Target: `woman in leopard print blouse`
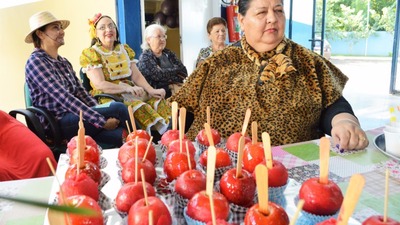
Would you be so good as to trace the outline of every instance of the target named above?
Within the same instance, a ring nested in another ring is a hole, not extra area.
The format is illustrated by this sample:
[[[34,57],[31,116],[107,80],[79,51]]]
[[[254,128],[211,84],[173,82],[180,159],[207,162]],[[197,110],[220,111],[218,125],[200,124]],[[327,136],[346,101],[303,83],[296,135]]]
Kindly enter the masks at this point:
[[[204,126],[207,106],[211,107],[211,126],[219,131],[225,139],[234,132],[241,131],[246,110],[251,109],[251,121],[258,121],[259,139],[262,132],[269,132],[272,145],[279,145],[305,141],[319,138],[325,134],[332,135],[334,143],[339,145],[343,149],[363,149],[368,145],[368,141],[350,105],[341,94],[348,79],[337,67],[319,55],[285,37],[285,14],[282,0],[239,0],[239,10],[238,19],[244,35],[240,41],[214,54],[193,72],[180,91],[169,99],[170,102],[176,101],[180,107],[185,107],[190,111],[194,113],[195,119],[187,134],[192,140]]]

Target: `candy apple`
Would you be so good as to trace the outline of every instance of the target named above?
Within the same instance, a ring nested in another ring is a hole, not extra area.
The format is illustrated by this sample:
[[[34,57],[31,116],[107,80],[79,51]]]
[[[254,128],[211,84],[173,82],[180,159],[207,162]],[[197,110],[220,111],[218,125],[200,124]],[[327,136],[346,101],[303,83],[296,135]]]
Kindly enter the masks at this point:
[[[183,139],[182,142],[182,152],[186,152],[186,143],[188,144],[189,152],[192,158],[193,156],[193,159],[196,153],[196,149],[194,145],[191,141],[187,139]],[[180,152],[180,142],[179,140],[175,140],[171,142],[168,147],[167,154],[168,155],[173,152]]]
[[[330,218],[326,220],[316,224],[317,225],[336,225],[337,221],[335,218]]]
[[[153,214],[153,219],[154,225],[172,225],[172,218],[169,211],[167,207],[159,198],[152,196],[148,197],[148,205],[146,205],[144,197],[133,204],[129,211],[128,218],[128,225],[137,225],[148,224],[149,218],[149,211],[152,210]]]
[[[79,173],[84,173],[88,175],[91,178],[98,184],[100,184],[101,180],[101,171],[99,167],[95,164],[92,162],[88,161],[84,161],[84,167],[80,168],[79,169]],[[68,179],[73,177],[77,175],[78,171],[77,168],[78,168],[77,164],[74,164],[69,166],[65,174],[65,179]]]
[[[251,173],[254,171],[256,166],[264,161],[265,161],[265,156],[264,152],[263,143],[262,142],[258,142],[255,144],[251,143],[253,142],[248,142],[250,143],[245,144],[243,152],[243,168],[245,169]]]
[[[127,142],[131,141],[135,141],[136,137],[142,138],[143,139],[147,139],[145,140],[150,141],[151,136],[144,130],[136,130],[132,132],[127,136],[126,141]]]
[[[89,176],[84,173],[81,173],[75,176],[74,176],[69,179],[65,179],[60,188],[64,197],[67,197],[75,195],[86,195],[92,198],[96,201],[99,199],[99,195],[98,186]],[[62,199],[60,195],[59,199],[62,203]]]
[[[201,129],[196,138],[199,144],[207,146],[210,146],[210,144],[207,137],[205,129]],[[215,145],[219,144],[221,141],[221,136],[217,130],[213,129],[211,129],[211,135]]]
[[[130,208],[134,203],[140,199],[144,198],[143,186],[143,182],[136,182],[138,183],[130,182],[132,183],[127,183],[122,186],[118,192],[115,201],[116,208],[121,212],[123,212],[128,213],[128,212]],[[150,184],[146,182],[145,184],[147,196],[155,196],[155,191],[154,187]]]
[[[77,148],[77,136],[76,136],[72,138],[71,139],[67,144],[67,152],[70,156],[71,155],[73,151]],[[98,146],[95,140],[90,136],[85,135],[86,146],[91,146],[97,149],[98,149]]]
[[[179,130],[169,130],[167,131],[162,135],[161,140],[161,144],[165,146],[169,146],[170,142],[174,141],[175,140],[179,140]],[[186,135],[184,135],[184,139],[186,139]]]
[[[394,219],[387,217],[387,218],[386,222],[383,222],[383,218],[384,219],[382,215],[373,215],[375,216],[371,216],[365,220],[362,224],[363,225],[400,225],[400,222],[394,220]]]
[[[288,173],[286,167],[280,162],[276,160],[272,160],[273,167],[270,169],[268,169],[268,186],[271,187],[280,187],[286,185],[288,180]],[[264,161],[261,163],[265,165],[265,161]],[[253,175],[255,178],[255,175],[253,171]]]
[[[197,170],[187,170],[177,177],[175,185],[175,192],[182,196],[182,197],[186,199],[190,199],[198,192],[206,189],[206,175],[201,172]]]
[[[120,147],[118,154],[118,159],[122,167],[130,158],[134,158],[135,156],[136,142],[136,138],[135,140],[126,142]],[[145,139],[141,138],[138,138],[137,147],[138,145],[138,157],[143,158],[145,154],[149,141]],[[151,143],[146,156],[146,157],[154,166],[156,162],[156,151],[153,145]]]
[[[66,204],[70,206],[72,206],[76,208],[85,208],[93,210],[95,214],[91,216],[74,214],[69,214],[65,217],[66,223],[64,224],[74,224],[72,225],[79,224],[101,225],[103,225],[104,221],[102,213],[102,210],[99,205],[95,200],[88,196],[84,195],[75,195],[66,198]]]
[[[144,161],[141,157],[137,160],[138,166],[138,174],[137,172],[138,177],[138,181],[141,181],[142,177],[141,179],[140,170],[142,169],[144,170],[145,178],[146,182],[147,182],[153,185],[156,179],[157,174],[154,166],[150,161],[146,159]],[[122,168],[122,175],[121,173],[122,178],[125,183],[134,182],[136,174],[135,169],[136,158],[131,158],[126,162]]]
[[[336,213],[340,208],[343,200],[343,196],[341,191],[337,184],[330,180],[329,179],[327,184],[320,183],[318,177],[314,177],[307,180],[303,183],[299,191],[299,199],[303,199],[305,202],[303,208],[304,211],[317,215],[332,215]]]
[[[165,173],[167,177],[167,181],[170,182],[177,178],[180,175],[184,172],[190,169],[189,167],[187,154],[184,152],[172,152],[166,156],[166,158],[164,162],[164,173]],[[193,157],[189,157],[190,159],[191,164],[191,168],[196,168],[196,163]]]
[[[234,152],[238,152],[238,144],[239,140],[242,135],[240,132],[236,132],[229,136],[226,143],[226,149],[227,149]],[[245,144],[251,142],[251,141],[250,137],[246,136],[245,137]]]
[[[256,187],[256,183],[254,178],[251,173],[245,170],[242,170],[241,177],[236,177],[236,168],[232,168],[223,174],[220,180],[220,192],[226,197],[228,201],[237,205],[245,207],[249,207],[253,204],[253,200],[255,195]]]
[[[245,216],[244,223],[244,225],[288,225],[289,223],[289,219],[287,214],[284,209],[280,206],[272,202],[268,202],[268,204],[269,214],[267,215],[260,211],[259,208],[259,204],[256,204],[251,207],[247,212]]]
[[[216,163],[215,168],[218,168],[227,167],[232,165],[231,160],[229,155],[224,149],[220,148],[216,148]],[[208,151],[206,150],[200,155],[199,160],[199,162],[202,166],[206,167],[207,165],[207,159]]]
[[[98,166],[100,166],[100,156],[99,151],[97,148],[87,145],[84,152],[84,161],[89,161],[94,163]],[[79,155],[79,151],[74,150],[70,156],[70,157],[69,161],[70,165],[78,163]]]
[[[205,190],[197,193],[190,199],[188,203],[186,212],[188,216],[196,220],[201,221],[206,223],[212,220],[209,197]],[[214,208],[216,219],[227,220],[229,216],[229,204],[225,196],[217,192],[213,192],[213,198]]]

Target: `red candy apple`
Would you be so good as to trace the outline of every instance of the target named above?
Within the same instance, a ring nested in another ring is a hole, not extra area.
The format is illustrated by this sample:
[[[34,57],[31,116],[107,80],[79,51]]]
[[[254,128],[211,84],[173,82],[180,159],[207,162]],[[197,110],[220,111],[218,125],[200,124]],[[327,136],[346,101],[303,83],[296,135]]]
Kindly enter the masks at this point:
[[[264,151],[263,144],[262,142],[258,142],[254,145],[252,142],[248,142],[250,143],[245,144],[243,152],[243,168],[247,170],[248,172],[253,173],[253,170],[254,172],[256,166],[264,161],[265,161]]]
[[[182,152],[186,152],[186,143],[188,144],[189,152],[192,158],[193,156],[193,159],[196,153],[196,149],[192,142],[193,141],[191,141],[187,139],[183,139],[182,142]],[[180,152],[180,141],[178,140],[174,140],[169,144],[167,152],[167,155],[173,152]]]
[[[319,178],[315,177],[307,180],[303,183],[299,191],[299,199],[303,199],[305,202],[303,208],[304,211],[317,215],[332,215],[336,213],[340,208],[343,200],[343,196],[341,191],[337,184],[330,180],[329,179],[327,184],[320,183]]]
[[[73,151],[77,148],[77,136],[76,136],[72,138],[71,139],[67,144],[67,150],[69,155],[71,155]],[[85,135],[85,138],[86,146],[91,146],[97,149],[98,149],[98,145],[97,144],[91,136]]]
[[[137,160],[138,166],[138,174],[137,172],[138,177],[137,181],[141,181],[140,170],[142,169],[144,170],[145,178],[146,182],[147,182],[153,185],[156,179],[157,174],[154,166],[150,161],[146,159],[144,161],[141,157]],[[135,169],[136,158],[131,158],[126,162],[122,168],[122,178],[125,183],[134,182],[136,174]]]
[[[232,168],[223,174],[220,180],[220,191],[227,199],[230,202],[240,206],[247,207],[252,206],[254,198],[256,189],[256,183],[254,178],[251,173],[245,170],[241,170],[241,176],[239,177],[236,176],[236,168]]]
[[[216,148],[216,163],[215,168],[219,168],[231,166],[232,165],[231,160],[229,155],[224,149],[220,148]],[[202,166],[207,167],[207,161],[208,151],[206,150],[200,155],[199,160],[199,162]]]
[[[238,144],[239,140],[242,135],[240,132],[235,132],[237,133],[234,133],[228,137],[226,145],[226,149],[227,149],[234,152],[238,152]],[[245,137],[245,144],[252,141],[251,140],[250,137],[246,136]]]
[[[65,218],[65,224],[70,224],[74,225],[79,224],[102,225],[103,225],[104,221],[102,213],[102,210],[96,201],[88,196],[84,195],[75,195],[66,198],[66,204],[70,206],[72,206],[76,208],[84,208],[94,210],[95,214],[91,216],[75,214],[68,214]]]
[[[201,221],[206,223],[213,220],[212,219],[210,207],[210,200],[205,190],[197,193],[190,199],[188,203],[186,212],[188,216],[196,220]],[[227,220],[229,216],[229,204],[225,196],[217,192],[213,192],[212,196],[213,198],[214,208],[216,219]]]
[[[128,212],[130,208],[134,203],[140,199],[144,198],[143,186],[143,182],[136,182],[138,183],[130,182],[132,183],[127,183],[122,186],[118,192],[115,201],[116,208],[121,212],[123,212],[128,213]],[[148,196],[155,196],[155,191],[154,187],[150,184],[146,182],[145,184],[146,188],[146,192]]]
[[[207,146],[210,146],[210,144],[207,136],[206,133],[205,129],[204,129],[200,131],[196,137],[199,144]],[[219,144],[221,141],[221,136],[217,130],[213,129],[211,129],[211,135],[215,145]]]
[[[154,225],[172,225],[172,218],[168,209],[164,203],[158,198],[151,195],[148,199],[148,205],[146,205],[144,197],[133,204],[129,211],[128,218],[128,225],[137,225],[148,224],[149,218],[149,211],[151,210],[153,213],[153,219]]]
[[[151,136],[144,130],[135,130],[129,134],[126,139],[126,142],[133,141],[135,141],[136,137],[140,138],[145,139],[148,141],[150,141]]]
[[[289,219],[287,214],[284,209],[280,206],[272,202],[268,202],[268,204],[269,214],[267,215],[260,211],[259,208],[259,204],[256,204],[251,207],[247,212],[245,216],[244,223],[244,225],[288,225],[289,223]]]
[[[192,169],[184,172],[176,179],[175,188],[175,192],[182,196],[182,197],[186,199],[190,199],[198,192],[206,189],[206,175],[201,172],[197,170]]]
[[[130,158],[134,158],[135,156],[136,142],[136,138],[135,140],[126,142],[120,147],[118,154],[118,159],[121,165],[123,166]],[[138,157],[143,158],[145,154],[147,148],[149,144],[148,140],[142,138],[138,138],[137,144],[138,148]],[[146,157],[154,166],[156,162],[156,151],[153,145],[150,142],[150,144]]]
[[[96,201],[98,200],[99,196],[98,185],[89,176],[84,173],[80,173],[80,174],[65,180],[64,181],[60,188],[62,192],[63,196],[66,197],[77,195],[86,195],[92,198]],[[62,203],[63,199],[59,196],[59,198]],[[59,195],[62,194],[59,191]]]
[[[161,140],[161,144],[165,146],[169,146],[170,143],[175,140],[179,140],[179,130],[168,130],[162,135]],[[183,138],[185,139],[187,138],[185,134]]]
[[[84,161],[89,161],[94,163],[98,166],[100,166],[100,156],[99,151],[97,148],[87,145],[84,152]],[[74,150],[71,155],[69,161],[70,165],[76,164],[80,161],[78,160],[79,156],[79,151]]]
[[[387,218],[386,222],[383,222],[384,219],[382,215],[376,215],[368,218],[361,224],[364,225],[400,225],[400,222],[394,220],[394,219],[387,217]]]
[[[80,174],[81,173],[84,173],[88,175],[91,178],[98,184],[100,184],[101,180],[101,173],[100,169],[97,165],[93,163],[88,161],[84,161],[84,167],[79,169]],[[77,164],[74,164],[69,166],[65,174],[65,179],[68,179],[73,177],[77,175],[78,171],[77,168]]]
[[[166,158],[164,162],[164,173],[165,173],[167,177],[167,181],[170,182],[177,178],[180,175],[184,172],[190,169],[189,166],[187,154],[184,152],[172,152],[166,156]],[[196,163],[193,157],[188,157],[190,158],[191,168],[196,168]]]
[[[276,160],[272,160],[272,165],[274,166],[270,169],[268,169],[268,186],[271,187],[280,187],[286,185],[288,180],[288,173],[286,167],[280,162]],[[261,163],[265,165],[265,161],[264,161]],[[253,175],[254,177],[254,173],[253,171]]]

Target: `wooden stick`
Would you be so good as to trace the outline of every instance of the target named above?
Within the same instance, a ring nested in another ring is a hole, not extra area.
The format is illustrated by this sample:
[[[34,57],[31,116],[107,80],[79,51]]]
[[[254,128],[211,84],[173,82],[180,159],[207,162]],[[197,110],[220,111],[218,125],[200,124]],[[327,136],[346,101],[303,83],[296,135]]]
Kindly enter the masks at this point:
[[[146,159],[150,146],[151,148],[153,136],[151,136],[147,146],[146,149],[145,153],[142,160],[142,163],[144,163]]]
[[[385,192],[384,205],[384,209],[383,222],[386,223],[387,223],[388,206],[388,202],[389,188],[389,171],[390,170],[386,169],[385,174]]]
[[[238,151],[238,155],[236,169],[236,178],[238,178],[242,177],[242,161],[243,157],[244,141],[244,136],[241,136],[239,140]]]
[[[145,201],[145,205],[148,206],[149,206],[148,197],[146,187],[146,181],[145,177],[144,170],[143,168],[140,170],[141,174],[141,180],[143,188],[144,197]]]
[[[212,136],[211,128],[209,124],[207,123],[204,124],[204,125],[208,141],[209,141],[209,145],[212,146],[214,146],[214,142]]]
[[[132,130],[133,128],[132,132],[135,132],[137,129],[135,123],[134,115],[133,114],[133,110],[131,105],[129,105],[128,108],[129,115],[131,122]]]
[[[191,159],[190,161],[191,158],[188,145],[188,141],[185,141],[186,152],[188,161],[189,170],[193,169],[192,168],[191,163]]]
[[[154,225],[153,218],[153,211],[151,210],[149,210],[149,225]]]
[[[180,152],[184,151],[183,150],[183,143],[185,127],[185,121],[186,113],[186,109],[182,107],[181,109],[180,107],[179,124],[179,132],[180,148]]]
[[[171,106],[172,108],[172,130],[176,130],[178,129],[177,125],[178,121],[177,119],[178,115],[178,106],[177,102],[173,101]]]
[[[129,124],[129,122],[127,120],[125,121],[128,132],[129,135],[131,132]]]
[[[259,207],[259,211],[265,215],[269,215],[269,207],[268,203],[269,199],[268,190],[268,170],[266,166],[262,164],[258,164],[255,169],[256,178],[256,182],[258,194]]]
[[[262,140],[263,144],[264,152],[266,163],[268,169],[272,169],[273,165],[273,161],[271,147],[270,136],[267,132],[263,132],[262,135]]]
[[[80,169],[84,167],[84,157],[86,145],[85,136],[85,130],[83,122],[82,109],[80,112],[80,119],[78,123],[79,128],[78,131],[77,141],[78,155],[78,159],[77,172],[79,175]]]
[[[210,146],[207,151],[207,165],[206,182],[207,180],[206,187],[206,193],[208,196],[212,196],[213,190],[215,170],[216,160],[216,149],[214,146]]]
[[[214,225],[217,225],[216,220],[215,210],[214,207],[213,196],[211,195],[209,196],[210,206],[212,220],[212,224]]]
[[[138,156],[138,136],[136,136],[135,141],[135,184],[137,184],[138,180],[138,159],[139,161]]]
[[[241,134],[243,135],[241,136],[245,136],[246,134],[247,128],[250,118],[251,114],[251,110],[249,109],[246,110],[245,119],[243,125]]]
[[[363,176],[359,174],[354,174],[350,179],[348,187],[341,207],[336,225],[347,225],[350,217],[353,213],[360,196],[365,183],[365,180]]]
[[[257,133],[258,131],[257,122],[255,121],[253,121],[251,125],[252,135],[252,143],[253,145],[257,144],[258,140],[257,141],[258,136],[257,138],[258,135]]]
[[[328,183],[329,169],[329,160],[330,146],[330,142],[329,138],[325,137],[321,137],[323,138],[320,138],[320,177],[319,182],[323,184],[327,184]]]
[[[302,199],[301,199],[298,201],[297,208],[293,217],[292,220],[291,220],[289,225],[295,225],[297,220],[298,216],[302,209],[305,201]]]

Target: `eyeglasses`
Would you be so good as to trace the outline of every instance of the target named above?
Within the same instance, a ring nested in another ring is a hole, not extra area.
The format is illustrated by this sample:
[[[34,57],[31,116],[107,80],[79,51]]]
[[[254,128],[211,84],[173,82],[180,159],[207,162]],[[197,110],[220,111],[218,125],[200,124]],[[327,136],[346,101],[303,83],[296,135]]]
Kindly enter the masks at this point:
[[[152,36],[150,37],[156,38],[160,40],[166,40],[167,39],[167,35],[161,35],[157,36]]]
[[[103,25],[95,29],[103,31],[106,30],[107,27],[109,30],[112,30],[116,28],[117,27],[113,24],[112,23],[108,24],[107,26],[105,25]]]

